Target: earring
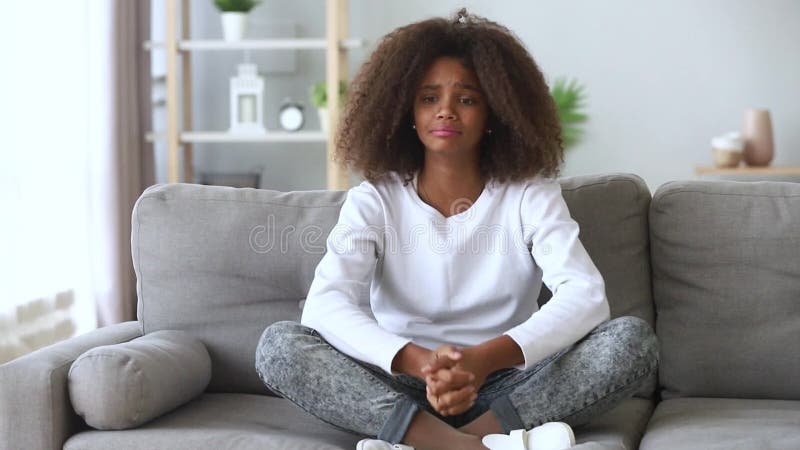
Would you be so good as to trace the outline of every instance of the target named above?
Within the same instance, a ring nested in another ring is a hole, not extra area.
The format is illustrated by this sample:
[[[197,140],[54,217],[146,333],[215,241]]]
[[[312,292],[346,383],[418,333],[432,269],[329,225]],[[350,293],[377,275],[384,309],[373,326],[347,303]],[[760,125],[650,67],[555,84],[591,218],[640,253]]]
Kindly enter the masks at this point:
[[[487,134],[491,134],[492,132],[492,130],[490,129],[488,129],[486,130]]]
[[[416,129],[416,128],[415,124],[412,124],[412,129]]]

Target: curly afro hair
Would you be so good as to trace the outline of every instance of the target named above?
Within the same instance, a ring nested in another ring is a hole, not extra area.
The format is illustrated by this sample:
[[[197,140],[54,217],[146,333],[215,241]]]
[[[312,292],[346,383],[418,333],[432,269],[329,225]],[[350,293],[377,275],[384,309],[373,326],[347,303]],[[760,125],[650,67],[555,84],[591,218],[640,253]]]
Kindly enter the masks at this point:
[[[413,128],[413,104],[417,86],[433,61],[442,56],[458,57],[467,68],[475,72],[488,101],[489,113],[486,125],[494,131],[482,139],[480,146],[480,169],[482,177],[499,181],[518,181],[536,176],[556,177],[563,160],[561,128],[556,108],[543,75],[530,54],[514,33],[498,23],[467,13],[464,7],[450,19],[433,18],[398,28],[383,37],[375,50],[354,77],[337,134],[335,159],[360,173],[369,181],[376,182],[391,171],[397,172],[408,182],[424,163],[424,147]]]

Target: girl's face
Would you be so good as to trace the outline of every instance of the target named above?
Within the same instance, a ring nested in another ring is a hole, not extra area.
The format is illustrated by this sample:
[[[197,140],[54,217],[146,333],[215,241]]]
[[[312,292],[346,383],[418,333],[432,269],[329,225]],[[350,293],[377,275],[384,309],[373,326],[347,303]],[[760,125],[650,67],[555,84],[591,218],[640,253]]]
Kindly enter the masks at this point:
[[[480,141],[487,134],[486,125],[488,114],[488,105],[476,75],[472,70],[465,68],[460,59],[452,57],[440,57],[431,64],[417,88],[414,101],[414,122],[418,136],[428,152],[445,153],[449,156],[478,154]]]

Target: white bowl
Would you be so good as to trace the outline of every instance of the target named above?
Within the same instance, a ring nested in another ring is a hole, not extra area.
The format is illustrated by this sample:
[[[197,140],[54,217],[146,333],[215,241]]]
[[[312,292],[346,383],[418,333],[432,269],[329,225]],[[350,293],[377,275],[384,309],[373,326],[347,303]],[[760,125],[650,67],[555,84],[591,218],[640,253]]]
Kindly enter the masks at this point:
[[[735,150],[722,148],[712,148],[713,154],[714,162],[717,167],[724,168],[728,168],[737,167],[740,163],[743,157],[743,152],[739,150]]]

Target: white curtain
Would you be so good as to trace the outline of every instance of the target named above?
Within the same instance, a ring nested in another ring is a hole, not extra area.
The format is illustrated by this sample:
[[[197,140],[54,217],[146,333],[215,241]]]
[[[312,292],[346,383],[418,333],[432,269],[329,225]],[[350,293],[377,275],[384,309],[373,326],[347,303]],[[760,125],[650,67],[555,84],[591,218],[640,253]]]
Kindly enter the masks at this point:
[[[0,208],[3,212],[0,228],[0,318],[7,327],[14,316],[17,305],[67,290],[75,292],[75,304],[71,307],[79,334],[97,327],[95,298],[106,282],[97,254],[109,241],[106,223],[110,209],[103,196],[114,190],[107,162],[110,157],[111,63],[110,40],[111,18],[109,2],[92,0],[45,0],[33,2],[16,2],[4,8],[0,39],[4,66],[0,73],[0,124],[4,138],[0,146]]]

